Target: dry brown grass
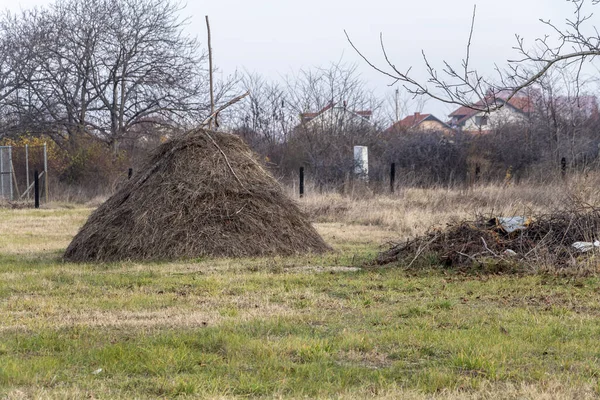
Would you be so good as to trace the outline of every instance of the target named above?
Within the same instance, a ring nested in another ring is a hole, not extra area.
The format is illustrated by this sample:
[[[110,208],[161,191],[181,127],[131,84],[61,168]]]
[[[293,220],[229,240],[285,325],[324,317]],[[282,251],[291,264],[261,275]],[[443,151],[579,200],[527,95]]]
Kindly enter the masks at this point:
[[[502,186],[498,185],[475,186],[469,189],[441,188],[424,189],[416,188],[399,189],[397,193],[388,195],[361,194],[356,196],[344,196],[336,193],[318,194],[309,194],[299,202],[315,222],[333,222],[371,226],[379,226],[394,232],[398,240],[424,234],[431,226],[442,226],[452,220],[472,219],[474,215],[492,213],[505,216],[535,214],[563,207],[574,202],[582,202],[593,203],[598,202],[598,177],[577,176],[568,181],[544,185],[531,185],[527,184]]]
[[[387,390],[365,389],[358,392],[354,390],[339,394],[334,397],[327,397],[341,400],[352,399],[371,399],[390,400],[394,399],[413,400],[560,400],[588,400],[597,399],[597,395],[593,388],[586,386],[571,387],[552,381],[542,386],[529,384],[486,384],[477,391],[467,391],[445,390],[435,394],[424,394],[416,391],[399,388],[391,388]],[[97,387],[94,391],[77,388],[56,388],[50,389],[40,388],[32,389],[24,388],[11,391],[6,395],[5,400],[25,400],[34,399],[43,400],[68,399],[77,400],[85,398],[95,399],[94,393],[102,392],[114,399],[144,399],[149,397],[141,395],[137,396],[129,394],[125,397],[120,393],[116,392],[108,385]],[[220,400],[236,399],[240,397],[204,394],[193,398]],[[271,398],[280,399],[294,399],[295,397],[274,394]]]
[[[91,211],[91,209],[79,208],[75,210],[65,209],[41,209],[37,210],[29,209],[0,209],[0,254],[22,255],[36,253],[50,253],[60,251],[66,247]]]

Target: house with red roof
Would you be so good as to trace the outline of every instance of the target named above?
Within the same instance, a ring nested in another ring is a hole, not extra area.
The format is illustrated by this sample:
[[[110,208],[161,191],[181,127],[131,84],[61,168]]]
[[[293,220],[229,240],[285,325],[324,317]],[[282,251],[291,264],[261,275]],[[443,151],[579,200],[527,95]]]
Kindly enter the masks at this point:
[[[449,133],[453,131],[451,126],[450,126],[439,119],[432,114],[422,114],[417,112],[412,115],[410,115],[401,120],[396,122],[384,131],[387,133],[410,131],[435,131]]]
[[[451,119],[448,123],[452,128],[468,132],[487,132],[507,124],[527,123],[534,108],[532,100],[527,96],[515,96],[513,97],[504,99],[500,97],[489,98],[475,103],[472,108],[463,105],[449,115]],[[486,108],[486,106],[494,107],[501,106],[501,108],[490,112],[482,111],[473,108]]]

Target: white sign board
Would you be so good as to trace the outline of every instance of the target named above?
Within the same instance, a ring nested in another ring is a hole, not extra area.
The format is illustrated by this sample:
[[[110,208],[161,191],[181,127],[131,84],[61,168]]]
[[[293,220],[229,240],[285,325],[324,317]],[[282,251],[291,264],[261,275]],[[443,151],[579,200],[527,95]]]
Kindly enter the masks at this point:
[[[354,173],[359,179],[368,180],[368,147],[364,146],[354,146]]]

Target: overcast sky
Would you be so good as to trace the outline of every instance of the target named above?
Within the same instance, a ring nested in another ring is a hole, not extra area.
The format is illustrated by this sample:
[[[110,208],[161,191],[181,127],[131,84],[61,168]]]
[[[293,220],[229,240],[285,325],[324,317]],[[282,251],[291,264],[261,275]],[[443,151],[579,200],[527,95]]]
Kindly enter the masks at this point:
[[[343,30],[347,30],[357,46],[374,60],[381,60],[379,49],[379,33],[383,32],[390,56],[401,70],[412,66],[416,77],[425,77],[420,52],[422,48],[439,68],[442,58],[459,65],[464,54],[474,3],[478,4],[472,52],[474,63],[481,71],[491,73],[494,63],[501,64],[514,56],[515,33],[531,41],[549,31],[539,21],[539,17],[561,23],[572,11],[572,5],[566,0],[505,0],[501,1],[447,0],[305,0],[298,1],[280,0],[236,0],[196,1],[190,0],[183,14],[190,18],[189,31],[205,42],[205,15],[209,15],[213,37],[213,47],[216,63],[225,74],[244,69],[277,78],[302,68],[326,65],[341,58],[348,63],[358,63],[361,75],[377,93],[387,93],[389,80],[373,71],[361,61],[346,41]],[[50,0],[0,0],[1,8],[16,11],[20,9],[49,4]],[[424,109],[441,117],[448,112],[448,107],[429,101]]]

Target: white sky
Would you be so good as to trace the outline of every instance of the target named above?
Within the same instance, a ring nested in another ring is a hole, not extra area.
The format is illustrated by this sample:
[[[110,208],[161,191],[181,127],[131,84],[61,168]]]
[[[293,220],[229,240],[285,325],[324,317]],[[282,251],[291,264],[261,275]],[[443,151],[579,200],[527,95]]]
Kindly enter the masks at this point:
[[[533,39],[550,31],[539,22],[539,17],[561,23],[572,13],[572,5],[566,0],[368,0],[225,0],[199,1],[189,0],[183,15],[190,17],[189,31],[205,42],[205,14],[210,16],[215,62],[225,74],[244,69],[276,79],[301,68],[324,66],[341,58],[348,63],[358,63],[361,75],[377,93],[383,94],[393,90],[387,87],[390,81],[372,70],[358,58],[345,39],[343,29],[347,30],[358,47],[374,60],[381,60],[379,49],[379,33],[383,32],[390,56],[400,69],[405,69],[412,65],[415,77],[425,78],[420,52],[423,48],[439,69],[443,58],[459,66],[464,53],[469,31],[473,5],[477,3],[477,16],[472,51],[472,60],[481,72],[491,74],[494,63],[502,64],[517,54],[511,49],[515,42],[514,34],[520,34],[532,43]],[[47,4],[50,0],[0,0],[0,8],[14,10]],[[442,119],[448,112],[448,107],[431,101],[426,104],[424,112],[432,112]]]

